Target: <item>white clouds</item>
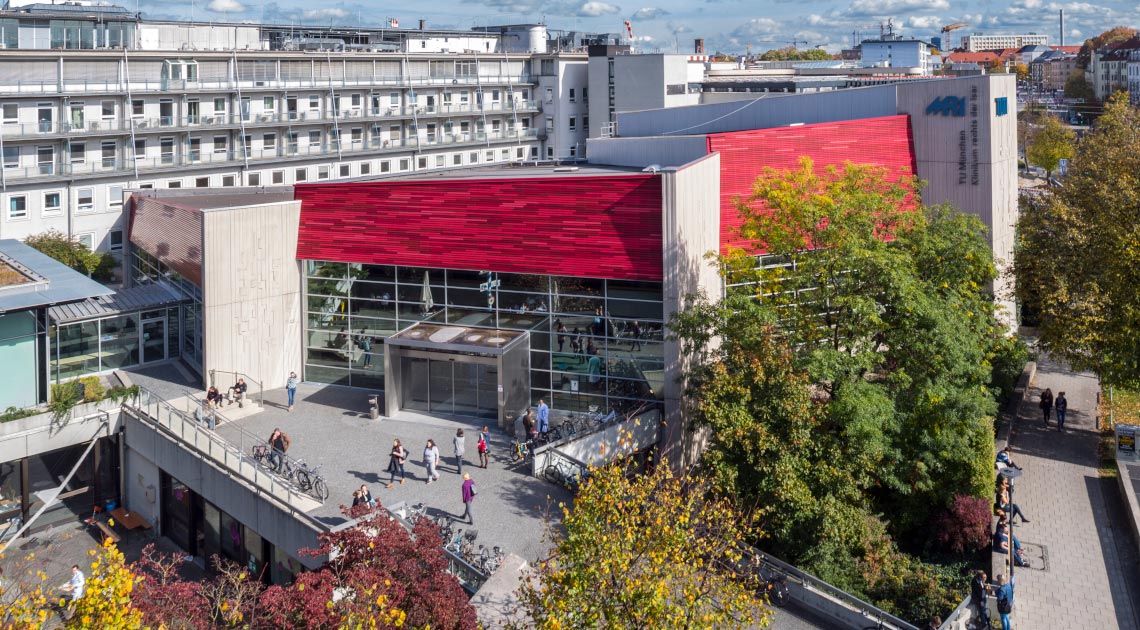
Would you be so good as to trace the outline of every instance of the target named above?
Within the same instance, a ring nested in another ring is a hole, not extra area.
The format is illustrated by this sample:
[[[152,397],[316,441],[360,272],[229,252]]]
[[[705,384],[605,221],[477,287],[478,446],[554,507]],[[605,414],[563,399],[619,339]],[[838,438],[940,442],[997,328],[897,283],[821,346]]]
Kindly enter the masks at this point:
[[[640,9],[633,14],[632,19],[637,20],[652,20],[669,14],[669,12],[663,9],[655,7],[646,7]]]
[[[578,8],[577,15],[583,17],[598,17],[604,15],[610,15],[619,13],[621,11],[620,7],[600,1],[591,1],[583,4]]]
[[[325,21],[333,19],[342,19],[348,17],[349,13],[343,9],[337,8],[325,8],[323,9],[316,9],[306,10],[303,14],[305,18],[321,21]]]
[[[905,19],[905,26],[912,29],[920,29],[924,30],[939,29],[942,25],[943,21],[938,16],[914,16]]]
[[[246,7],[236,0],[212,0],[207,8],[211,11],[222,13],[242,13],[246,11]]]
[[[847,13],[852,16],[895,16],[899,14],[914,11],[941,11],[950,9],[949,0],[853,0]]]
[[[782,26],[776,21],[770,18],[754,18],[734,29],[731,33],[733,38],[744,40],[753,39],[762,39],[779,34],[782,30]]]

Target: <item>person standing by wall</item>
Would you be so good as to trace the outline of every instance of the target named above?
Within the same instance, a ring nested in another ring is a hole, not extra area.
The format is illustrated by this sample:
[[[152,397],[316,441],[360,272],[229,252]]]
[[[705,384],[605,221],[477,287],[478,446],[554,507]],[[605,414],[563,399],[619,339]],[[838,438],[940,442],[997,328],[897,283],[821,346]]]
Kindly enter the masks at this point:
[[[997,606],[1001,621],[1003,630],[1011,630],[1010,615],[1012,613],[1014,592],[1014,584],[1003,574],[998,576],[998,582],[999,586],[996,594]]]
[[[298,380],[296,373],[292,370],[287,379],[286,386],[288,398],[288,411],[292,412],[294,408],[296,391],[297,390]]]
[[[489,461],[489,431],[485,425],[480,433],[477,448],[480,460],[480,464],[483,469],[487,468]]]
[[[463,459],[465,452],[465,443],[464,432],[462,428],[458,428],[453,441],[454,454],[456,462],[457,474],[462,475]]]
[[[987,583],[987,577],[985,571],[979,570],[975,574],[971,582],[971,587],[970,606],[975,609],[978,619],[983,623],[988,625],[987,596],[991,589]]]
[[[1064,423],[1067,410],[1067,399],[1064,392],[1060,391],[1054,403],[1054,407],[1056,411],[1058,430],[1063,432]]]
[[[403,484],[406,480],[406,474],[404,466],[408,453],[399,439],[395,439],[390,454],[390,459],[387,471],[391,473],[390,481],[384,486],[389,489],[394,485],[397,471],[400,475],[400,483]]]
[[[428,439],[426,443],[423,455],[428,476],[427,483],[428,485],[439,478],[437,468],[440,457],[439,450],[432,439]]]
[[[469,474],[464,474],[463,477],[464,480],[461,487],[462,500],[465,507],[463,517],[469,524],[473,525],[473,514],[471,510],[471,506],[477,491],[474,481],[471,479]]]
[[[549,430],[549,408],[544,401],[544,399],[539,399],[537,407],[537,430],[539,434],[546,434]]]

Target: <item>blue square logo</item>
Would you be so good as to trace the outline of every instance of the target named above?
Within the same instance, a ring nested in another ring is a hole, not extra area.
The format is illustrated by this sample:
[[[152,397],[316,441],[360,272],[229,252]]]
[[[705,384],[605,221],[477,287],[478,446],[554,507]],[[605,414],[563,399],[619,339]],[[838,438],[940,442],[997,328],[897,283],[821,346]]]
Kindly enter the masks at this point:
[[[1007,97],[995,97],[996,113],[997,116],[1003,116],[1008,114],[1008,101]]]

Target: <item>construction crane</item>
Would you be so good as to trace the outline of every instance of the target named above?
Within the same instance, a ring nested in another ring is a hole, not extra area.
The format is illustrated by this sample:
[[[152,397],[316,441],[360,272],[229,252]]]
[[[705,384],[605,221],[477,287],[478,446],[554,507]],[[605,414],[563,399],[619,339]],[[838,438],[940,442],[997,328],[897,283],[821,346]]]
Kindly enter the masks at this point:
[[[942,44],[943,52],[947,52],[953,48],[950,44],[949,39],[949,33],[954,30],[966,27],[968,24],[964,22],[958,22],[943,26],[940,30],[943,40]]]

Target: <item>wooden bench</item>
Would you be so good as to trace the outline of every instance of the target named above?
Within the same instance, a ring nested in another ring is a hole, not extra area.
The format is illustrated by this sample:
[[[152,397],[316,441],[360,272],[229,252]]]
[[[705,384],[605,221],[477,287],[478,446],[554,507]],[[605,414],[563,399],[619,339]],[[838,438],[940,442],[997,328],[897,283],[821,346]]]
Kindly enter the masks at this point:
[[[104,540],[109,539],[116,544],[122,541],[122,536],[115,532],[113,528],[105,522],[96,520],[94,524],[100,531],[103,534]]]

